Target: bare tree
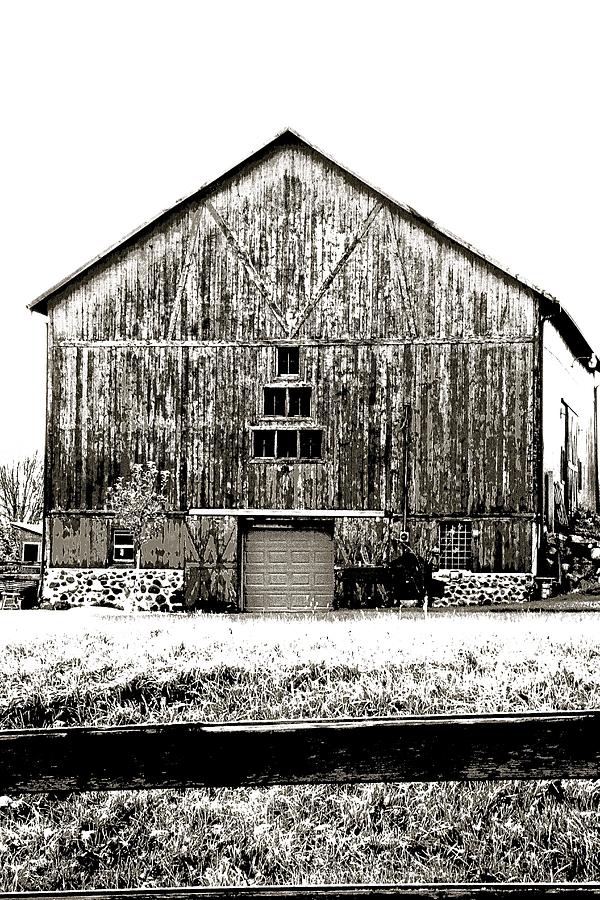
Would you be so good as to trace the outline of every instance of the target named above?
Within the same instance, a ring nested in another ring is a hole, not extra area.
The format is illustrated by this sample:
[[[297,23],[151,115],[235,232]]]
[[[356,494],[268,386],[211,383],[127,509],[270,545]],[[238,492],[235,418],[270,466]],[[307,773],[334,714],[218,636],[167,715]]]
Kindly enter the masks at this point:
[[[19,553],[20,545],[14,529],[6,518],[0,515],[0,565],[19,561]]]
[[[43,512],[43,466],[37,453],[15,462],[0,465],[0,514],[12,521],[18,521],[36,523],[40,522]]]

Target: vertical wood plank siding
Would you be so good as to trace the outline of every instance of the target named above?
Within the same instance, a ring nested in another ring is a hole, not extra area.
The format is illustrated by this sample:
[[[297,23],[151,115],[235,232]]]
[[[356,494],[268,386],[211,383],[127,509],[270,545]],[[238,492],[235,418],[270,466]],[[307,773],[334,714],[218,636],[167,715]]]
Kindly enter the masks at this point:
[[[530,443],[532,439],[531,378],[532,345],[461,345],[433,346],[304,346],[303,351],[305,378],[313,384],[313,419],[324,431],[323,462],[282,465],[251,459],[250,427],[258,424],[263,383],[274,377],[273,347],[186,347],[186,396],[182,396],[181,348],[56,348],[53,393],[58,407],[53,464],[62,477],[53,480],[53,507],[64,509],[102,508],[106,487],[136,459],[150,458],[179,476],[173,481],[173,507],[224,507],[228,481],[244,506],[271,508],[400,508],[402,487],[402,425],[404,404],[412,404],[410,508],[413,513],[474,515],[534,511]],[[85,399],[77,387],[91,360],[99,389],[88,391]]]
[[[174,474],[171,501],[175,510],[225,506],[231,494],[241,506],[271,508],[401,509],[402,499],[402,423],[404,406],[412,406],[410,510],[414,515],[507,516],[535,513],[534,341],[538,330],[534,293],[396,207],[306,147],[281,147],[213,191],[209,198],[193,202],[80,278],[50,303],[52,363],[49,390],[49,509],[102,509],[108,486],[136,460],[152,459]],[[324,429],[323,462],[279,465],[250,459],[250,428],[260,422],[262,386],[275,376],[277,342],[291,338],[301,346],[301,378],[313,385],[312,413],[315,425]],[[322,286],[371,216],[373,220],[316,304]],[[504,564],[511,566],[511,529],[502,537]],[[515,558],[522,555],[521,536],[515,536]],[[288,322],[302,322],[297,331],[283,327]]]

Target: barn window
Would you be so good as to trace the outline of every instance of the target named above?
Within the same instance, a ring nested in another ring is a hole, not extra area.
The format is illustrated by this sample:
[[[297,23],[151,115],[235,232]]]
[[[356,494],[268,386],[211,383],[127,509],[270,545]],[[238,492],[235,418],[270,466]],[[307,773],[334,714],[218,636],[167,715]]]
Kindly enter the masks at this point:
[[[285,416],[287,403],[286,388],[282,388],[264,387],[264,403],[263,408],[265,416]]]
[[[271,430],[255,430],[253,434],[254,447],[253,445],[254,456],[260,458],[271,458],[275,457],[275,431]]]
[[[277,440],[277,458],[297,458],[298,454],[298,434],[296,430],[279,430],[276,432]]]
[[[279,347],[277,351],[277,374],[280,376],[299,376],[299,347]]]
[[[254,458],[263,459],[285,459],[316,460],[322,458],[322,429],[285,429],[255,429],[252,434]]]
[[[454,521],[440,523],[440,534],[439,541],[440,551],[439,568],[444,569],[472,569],[472,523],[463,521]]]
[[[265,416],[288,417],[310,417],[312,387],[263,387],[263,412]]]
[[[290,387],[288,390],[288,416],[293,417],[310,417],[311,399],[312,387]]]
[[[113,562],[118,563],[126,563],[133,562],[135,557],[133,532],[115,529],[113,532],[112,557]]]
[[[300,433],[300,457],[303,458],[317,459],[321,458],[322,448],[322,431],[318,430],[302,430]]]
[[[36,564],[40,561],[40,554],[41,546],[40,542],[24,542],[22,549],[22,559],[23,563]]]

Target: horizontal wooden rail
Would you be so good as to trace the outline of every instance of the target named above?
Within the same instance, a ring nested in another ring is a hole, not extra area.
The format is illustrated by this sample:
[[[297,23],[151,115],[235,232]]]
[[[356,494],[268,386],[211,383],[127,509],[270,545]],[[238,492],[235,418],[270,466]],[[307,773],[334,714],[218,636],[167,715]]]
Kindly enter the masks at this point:
[[[596,898],[600,896],[600,883],[560,883],[456,884],[435,883],[431,884],[338,885],[316,886],[239,887],[99,890],[89,891],[0,893],[0,900],[312,900],[362,900],[366,898],[373,900],[465,900],[537,900],[543,898],[556,898],[560,900]]]
[[[600,710],[570,712],[336,720],[151,725],[103,728],[93,727],[0,731],[0,792],[70,791],[330,783],[568,778],[600,778]]]

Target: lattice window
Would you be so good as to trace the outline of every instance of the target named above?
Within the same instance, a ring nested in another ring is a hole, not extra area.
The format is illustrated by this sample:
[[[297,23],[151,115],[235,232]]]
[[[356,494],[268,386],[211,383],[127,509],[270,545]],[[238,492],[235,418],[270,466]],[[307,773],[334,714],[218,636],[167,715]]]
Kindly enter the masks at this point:
[[[456,570],[472,568],[472,522],[455,521],[440,523],[440,553],[439,568],[444,569],[452,569]]]

